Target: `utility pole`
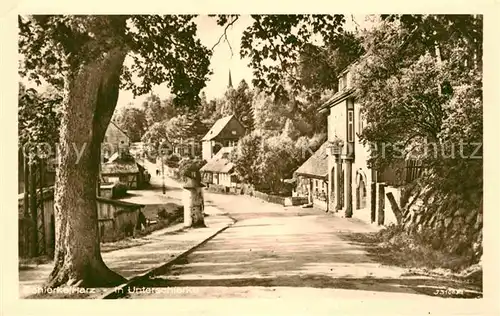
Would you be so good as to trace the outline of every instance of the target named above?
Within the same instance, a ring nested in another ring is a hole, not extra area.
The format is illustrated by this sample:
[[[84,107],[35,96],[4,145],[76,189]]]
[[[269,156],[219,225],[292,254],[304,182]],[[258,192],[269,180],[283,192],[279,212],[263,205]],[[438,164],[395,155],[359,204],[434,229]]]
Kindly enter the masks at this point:
[[[165,182],[164,169],[164,154],[162,149],[160,152],[160,153],[162,176],[162,191],[164,195],[166,192]]]

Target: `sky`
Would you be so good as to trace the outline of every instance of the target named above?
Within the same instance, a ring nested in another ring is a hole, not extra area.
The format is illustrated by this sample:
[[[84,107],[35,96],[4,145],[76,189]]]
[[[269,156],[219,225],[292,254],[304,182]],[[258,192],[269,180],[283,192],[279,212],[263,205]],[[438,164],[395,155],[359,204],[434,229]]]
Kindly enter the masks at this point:
[[[227,30],[227,38],[231,47],[222,39],[218,45],[214,47],[213,54],[210,61],[210,67],[213,73],[210,77],[203,90],[206,94],[208,100],[216,98],[222,97],[227,89],[229,74],[230,70],[233,86],[237,86],[240,81],[245,80],[251,87],[251,83],[253,76],[252,69],[249,65],[250,60],[246,58],[242,59],[239,54],[242,34],[245,29],[252,24],[252,18],[248,15],[241,15],[237,21]],[[216,44],[223,33],[223,27],[217,25],[215,17],[210,17],[206,15],[197,16],[198,35],[199,39],[206,47],[211,48]],[[370,28],[374,23],[371,18],[363,15],[346,15],[346,21],[345,28],[352,31],[356,28]],[[147,95],[139,96],[135,99],[130,91],[121,90],[119,96],[117,105],[117,109],[133,106],[139,108]],[[152,92],[159,95],[160,99],[166,98],[170,94],[168,89],[165,85],[155,87]]]
[[[241,38],[244,30],[252,24],[252,18],[248,15],[241,15],[237,21],[227,29],[227,41],[223,38],[218,45],[214,46],[223,34],[224,28],[216,24],[216,18],[205,15],[201,15],[196,18],[198,29],[197,34],[201,42],[210,49],[213,47],[213,53],[210,60],[210,66],[212,73],[203,90],[206,94],[208,101],[223,96],[227,89],[229,78],[229,72],[231,72],[232,84],[236,87],[241,80],[245,80],[252,87],[253,69],[249,66],[250,60],[247,58],[243,59],[240,55]],[[116,108],[119,109],[127,107],[140,107],[149,94],[140,96],[134,97],[131,91],[124,90],[120,90],[119,97]],[[369,17],[362,15],[352,15],[346,14],[346,20],[345,29],[352,30],[356,28],[370,28],[374,23]],[[160,99],[165,99],[171,94],[166,84],[152,88],[152,93],[159,95]],[[34,82],[29,82],[24,78],[21,80],[29,87],[35,87]]]
[[[201,42],[210,49],[214,46],[213,53],[210,62],[210,67],[213,73],[210,77],[204,90],[208,100],[222,96],[227,88],[229,77],[229,71],[231,71],[232,82],[235,87],[240,81],[245,80],[250,86],[252,78],[252,70],[248,65],[250,60],[240,58],[239,50],[241,43],[241,37],[244,30],[251,25],[252,21],[251,17],[246,15],[239,18],[226,32],[228,41],[231,47],[222,39],[218,45],[214,47],[217,42],[223,33],[223,27],[217,25],[214,17],[205,15],[197,17],[198,35]],[[128,91],[121,90],[118,98],[117,108],[128,107],[130,102],[135,106],[140,106],[142,102],[148,95],[140,96],[134,100],[132,93]],[[154,87],[153,93],[158,94],[162,100],[170,94],[168,89],[165,85]]]

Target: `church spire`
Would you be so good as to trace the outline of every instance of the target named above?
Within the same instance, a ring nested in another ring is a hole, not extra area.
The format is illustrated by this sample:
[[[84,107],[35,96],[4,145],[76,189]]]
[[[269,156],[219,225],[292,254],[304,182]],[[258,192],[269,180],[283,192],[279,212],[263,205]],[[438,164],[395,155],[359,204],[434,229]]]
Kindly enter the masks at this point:
[[[231,75],[231,71],[229,69],[229,75],[228,88],[233,88]]]

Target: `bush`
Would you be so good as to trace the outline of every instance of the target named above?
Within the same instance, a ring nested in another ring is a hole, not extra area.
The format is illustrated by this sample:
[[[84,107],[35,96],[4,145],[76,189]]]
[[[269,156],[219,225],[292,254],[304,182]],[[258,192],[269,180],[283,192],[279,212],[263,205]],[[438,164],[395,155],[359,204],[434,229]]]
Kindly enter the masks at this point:
[[[197,159],[183,158],[179,163],[179,177],[183,179],[187,177],[191,177],[193,173],[198,177],[201,178],[200,171],[201,168],[206,164],[206,160]]]
[[[121,183],[116,183],[112,190],[112,194],[113,198],[119,198],[123,197],[127,194],[128,186],[124,183],[119,182]]]
[[[167,211],[163,208],[159,210],[158,209],[157,216],[160,219],[168,219],[169,217]]]
[[[175,163],[178,163],[181,159],[178,155],[173,154],[169,156],[166,160],[167,164],[169,162]]]

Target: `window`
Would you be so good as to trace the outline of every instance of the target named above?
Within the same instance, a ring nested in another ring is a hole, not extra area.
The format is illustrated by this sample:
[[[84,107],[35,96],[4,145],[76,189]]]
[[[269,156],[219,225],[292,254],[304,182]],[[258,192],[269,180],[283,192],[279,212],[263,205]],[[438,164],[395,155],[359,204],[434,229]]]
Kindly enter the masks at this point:
[[[354,140],[354,133],[353,129],[354,119],[354,115],[353,110],[348,110],[348,114],[347,129],[347,141],[349,142],[353,142]]]
[[[361,110],[359,110],[358,113],[358,134],[361,134],[363,131],[364,127],[362,115]]]
[[[347,74],[348,73],[343,73],[339,79],[339,91],[341,91],[347,88],[348,87]]]

